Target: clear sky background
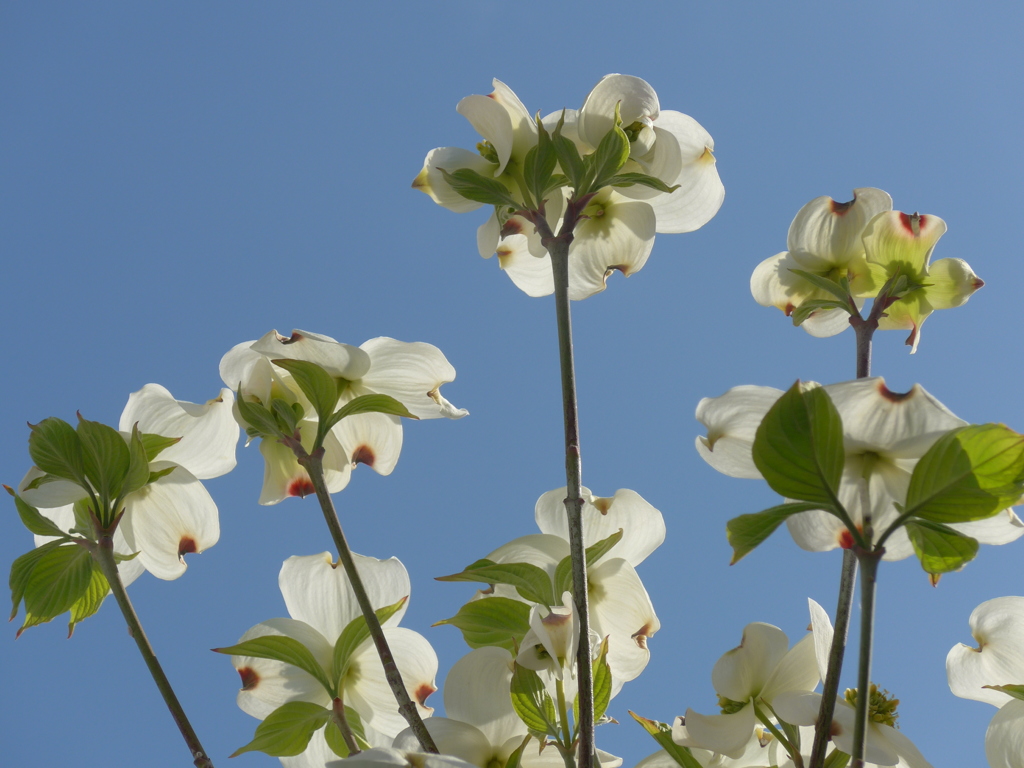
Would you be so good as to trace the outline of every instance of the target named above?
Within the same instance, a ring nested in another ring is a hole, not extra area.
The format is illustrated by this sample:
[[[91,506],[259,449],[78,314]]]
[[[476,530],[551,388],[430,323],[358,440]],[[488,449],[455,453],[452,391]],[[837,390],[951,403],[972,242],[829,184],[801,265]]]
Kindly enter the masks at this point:
[[[492,76],[508,82],[532,112],[577,107],[601,75],[616,71],[644,77],[658,90],[662,107],[690,113],[712,134],[727,198],[718,216],[696,234],[659,236],[646,268],[628,280],[614,275],[606,292],[574,305],[584,481],[599,496],[633,488],[664,513],[669,538],[639,569],[662,622],[647,671],[614,699],[609,712],[622,723],[599,728],[598,743],[631,765],[656,749],[626,710],[668,722],[687,708],[715,711],[710,669],[752,620],[777,624],[795,641],[808,625],[807,596],[833,611],[841,556],[800,551],[784,530],[733,568],[723,529],[728,518],[777,503],[766,484],[718,476],[693,450],[697,400],[746,382],[786,388],[796,377],[834,383],[854,376],[854,335],[815,340],[749,297],[749,274],[761,260],[784,249],[788,225],[801,205],[821,194],[847,201],[856,186],[888,190],[898,209],[939,215],[950,225],[934,257],[963,257],[988,284],[966,307],[933,315],[912,358],[900,332],[879,333],[873,370],[898,391],[919,382],[962,418],[1024,428],[1020,381],[1022,10],[1016,4],[753,2],[689,3],[36,3],[0,6],[0,234],[5,342],[0,458],[3,483],[16,484],[28,466],[26,421],[82,415],[115,425],[129,393],[157,381],[182,400],[203,401],[218,394],[217,361],[232,345],[272,330],[308,329],[354,344],[382,335],[440,346],[459,374],[443,393],[472,414],[462,421],[406,423],[403,456],[390,478],[360,468],[336,501],[355,551],[404,561],[414,582],[405,625],[426,634],[442,660],[438,680],[467,649],[456,629],[429,625],[456,613],[473,586],[435,582],[515,537],[532,533],[535,499],[564,483],[553,299],[529,299],[475,249],[475,230],[487,214],[451,214],[409,187],[427,151],[438,146],[474,146],[476,134],[454,107],[465,94],[490,92]],[[173,583],[143,576],[130,589],[144,624],[202,739],[220,767],[258,725],[234,703],[239,680],[228,660],[207,650],[234,642],[251,625],[285,613],[276,578],[284,558],[329,550],[331,541],[313,499],[257,506],[263,461],[255,447],[240,451],[237,471],[207,484],[220,507],[222,538]],[[64,620],[0,639],[2,762],[11,766],[184,766],[189,757],[110,600],[67,641]],[[1024,592],[1021,543],[983,550],[977,560],[933,589],[915,560],[882,565],[874,680],[900,698],[900,724],[936,767],[982,765],[984,731],[995,709],[950,695],[943,666],[948,648],[970,637],[966,618],[983,599]],[[32,545],[8,502],[0,540],[2,569]],[[273,767],[277,759],[248,753],[231,764]]]

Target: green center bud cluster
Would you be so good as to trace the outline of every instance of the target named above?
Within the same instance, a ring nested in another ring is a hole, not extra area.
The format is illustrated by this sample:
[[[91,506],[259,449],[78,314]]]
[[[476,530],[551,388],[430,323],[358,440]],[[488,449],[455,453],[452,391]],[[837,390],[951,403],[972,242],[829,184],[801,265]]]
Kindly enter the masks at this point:
[[[898,714],[897,710],[900,700],[892,697],[890,693],[884,689],[880,690],[876,684],[872,683],[869,688],[868,719],[872,722],[897,727]],[[846,689],[845,699],[850,705],[856,707],[858,695],[857,689]]]

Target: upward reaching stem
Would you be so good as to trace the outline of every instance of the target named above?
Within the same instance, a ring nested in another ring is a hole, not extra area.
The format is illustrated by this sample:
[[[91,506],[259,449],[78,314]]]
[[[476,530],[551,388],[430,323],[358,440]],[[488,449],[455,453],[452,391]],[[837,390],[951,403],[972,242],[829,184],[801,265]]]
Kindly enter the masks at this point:
[[[580,637],[577,653],[577,673],[579,704],[579,737],[578,768],[593,768],[597,763],[595,755],[593,681],[592,660],[590,654],[590,620],[582,516],[580,441],[568,288],[569,281],[568,272],[569,248],[573,237],[572,233],[579,218],[576,201],[571,201],[557,238],[552,232],[542,214],[534,216],[534,223],[550,256],[553,272],[564,420],[566,481],[567,491],[565,502],[568,526],[575,609],[580,621]]]
[[[93,556],[100,566],[129,628],[129,633],[134,640],[176,724],[192,755],[195,768],[213,768],[213,764],[199,740],[186,715],[148,640],[119,575],[113,551],[113,528],[108,531],[101,531],[98,544],[91,549]]]
[[[298,456],[298,461],[307,471],[313,485],[326,522],[331,532],[340,560],[364,617],[382,663],[387,681],[398,703],[400,712],[409,724],[424,751],[437,754],[438,750],[409,695],[375,612],[358,572],[324,479],[322,460],[323,450],[319,449],[309,455],[299,447],[293,447]]]

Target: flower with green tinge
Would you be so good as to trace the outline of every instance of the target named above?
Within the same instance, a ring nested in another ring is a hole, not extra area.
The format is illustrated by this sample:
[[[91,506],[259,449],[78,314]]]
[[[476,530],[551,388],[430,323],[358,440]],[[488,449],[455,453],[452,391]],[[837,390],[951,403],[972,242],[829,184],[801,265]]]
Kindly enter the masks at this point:
[[[220,529],[216,504],[200,481],[220,476],[235,467],[235,450],[239,432],[232,416],[234,398],[231,390],[223,389],[218,397],[203,404],[178,401],[163,387],[157,384],[148,384],[130,396],[119,421],[119,430],[127,441],[134,426],[142,433],[181,439],[162,450],[149,465],[151,475],[160,475],[124,499],[124,513],[114,533],[114,551],[122,556],[138,553],[137,557],[119,563],[118,570],[123,582],[128,585],[146,570],[164,580],[176,579],[186,571],[185,554],[201,552],[218,542]],[[67,532],[76,525],[74,503],[89,496],[85,489],[68,480],[55,480],[31,489],[30,484],[44,473],[33,467],[18,486],[21,497]],[[36,547],[52,539],[36,535]]]
[[[702,226],[716,214],[725,195],[717,172],[711,136],[693,119],[681,113],[661,110],[657,95],[648,83],[636,77],[614,74],[604,77],[586,98],[580,111],[566,109],[549,114],[542,122],[550,134],[562,120],[562,136],[573,142],[582,155],[594,152],[613,125],[618,104],[624,130],[631,143],[629,159],[619,173],[644,173],[678,188],[669,193],[640,184],[597,190],[586,206],[569,249],[569,297],[577,301],[604,290],[607,278],[616,270],[628,276],[642,268],[652,250],[655,234],[689,232]],[[526,207],[521,188],[526,154],[538,143],[538,130],[526,107],[504,83],[494,79],[494,91],[488,96],[468,96],[457,107],[484,139],[476,154],[459,148],[432,149],[412,185],[441,205],[457,212],[472,211],[481,205],[463,197],[448,184],[443,173],[466,168],[503,183],[510,196]],[[520,289],[531,296],[546,296],[554,291],[550,259],[532,223],[512,210],[495,211],[477,233],[478,250],[485,259],[497,253],[499,265]],[[557,231],[570,189],[552,190],[544,202],[545,217],[553,231]]]
[[[963,259],[947,258],[930,263],[934,247],[947,228],[945,222],[936,216],[889,211],[873,218],[866,227],[863,238],[869,273],[863,282],[865,290],[877,292],[891,278],[897,275],[905,277],[914,288],[886,308],[878,327],[883,330],[900,329],[911,331],[906,342],[915,353],[920,340],[920,327],[933,310],[959,307],[984,283]]]
[[[597,638],[609,637],[607,659],[613,682],[612,695],[617,694],[623,684],[637,677],[649,662],[648,639],[658,631],[660,624],[648,594],[634,568],[664,541],[665,529],[662,514],[634,491],[621,489],[612,497],[596,497],[585,486],[581,491],[583,506],[584,547],[589,547],[622,529],[622,539],[588,567],[588,582],[591,629]],[[498,563],[526,562],[540,567],[553,577],[560,561],[569,555],[568,532],[564,505],[565,487],[542,494],[536,505],[535,518],[542,533],[520,537],[490,553],[486,558]],[[493,594],[525,602],[515,589],[506,585],[494,585]]]
[[[239,642],[269,635],[283,635],[295,639],[311,651],[330,679],[334,679],[334,646],[348,624],[362,615],[343,568],[338,567],[328,552],[315,555],[290,558],[284,562],[278,580],[290,618],[275,618],[250,628]],[[354,651],[338,690],[344,705],[357,711],[371,746],[386,746],[407,724],[398,709],[371,637],[367,637]],[[243,684],[236,701],[244,712],[262,720],[285,703],[301,701],[332,707],[332,698],[320,682],[306,671],[281,661],[243,656],[231,656]],[[428,717],[433,710],[425,705],[426,698],[436,690],[437,657],[427,640],[416,632],[397,626],[407,609],[404,604],[381,625],[410,696],[422,717]],[[396,559],[381,560],[353,554],[374,609],[393,605],[410,594],[410,582],[406,568]],[[281,759],[288,768],[309,768],[323,765],[322,756],[332,754],[320,729],[300,756]]]
[[[529,618],[530,629],[523,639],[516,663],[524,667],[537,671],[548,670],[559,680],[563,680],[567,670],[570,677],[575,677],[576,649],[579,643],[580,621],[575,612],[571,593],[563,592],[561,605],[548,607],[532,605]]]
[[[951,649],[945,661],[950,690],[959,697],[986,702],[999,708],[988,728],[985,739],[986,756],[991,768],[1024,768],[1024,700],[988,686],[1018,686],[1024,693],[1024,596],[1007,596],[986,601],[975,608],[968,621],[977,647],[959,644]]]
[[[787,250],[762,261],[751,275],[750,286],[754,299],[763,306],[775,306],[789,316],[805,302],[815,300],[836,300],[835,296],[794,271],[799,270],[833,280],[847,278],[856,297],[873,296],[882,285],[872,286],[870,280],[864,283],[868,270],[862,236],[869,221],[878,214],[892,209],[892,199],[886,192],[875,188],[855,188],[851,202],[839,203],[827,196],[815,198],[800,209],[790,226],[787,238]],[[812,336],[825,337],[837,334],[849,327],[849,313],[842,309],[823,308],[813,311],[801,325]]]
[[[943,434],[967,424],[917,384],[907,393],[890,392],[882,378],[866,378],[824,386],[843,421],[845,462],[838,498],[858,527],[869,513],[877,537],[900,515],[894,505],[904,501],[915,464]],[[708,432],[695,440],[698,453],[718,471],[734,477],[761,478],[751,454],[757,427],[783,391],[772,388],[747,385],[735,388],[717,398],[703,398],[698,405],[696,415]],[[794,514],[786,522],[794,541],[803,549],[819,552],[852,545],[854,539],[840,519],[822,509]],[[985,544],[1006,544],[1024,535],[1024,525],[1010,508],[986,518],[964,523],[953,523],[949,526]],[[884,560],[901,560],[915,553],[904,528],[895,531],[885,542]]]
[[[327,336],[296,330],[288,338],[272,331],[260,339],[236,345],[220,360],[220,375],[227,385],[241,391],[243,399],[270,407],[273,399],[301,407],[304,415],[298,422],[298,431],[304,447],[311,448],[316,434],[316,413],[290,373],[271,362],[280,359],[302,360],[318,364],[339,382],[339,407],[361,395],[384,394],[395,398],[419,419],[440,418],[459,419],[469,412],[455,407],[440,394],[440,386],[455,379],[455,370],[436,346],[420,342],[408,343],[385,337],[374,338],[355,348]],[[342,419],[325,438],[323,466],[327,488],[333,494],[348,485],[352,469],[360,462],[387,476],[397,464],[403,437],[400,417],[381,413],[359,413]],[[260,504],[275,504],[290,496],[305,496],[314,492],[312,483],[291,449],[276,441],[261,440],[260,450],[266,461]],[[245,426],[236,410],[236,418]]]
[[[528,734],[526,726],[514,711],[509,694],[514,664],[513,656],[506,649],[495,647],[482,647],[473,650],[453,665],[444,683],[444,704],[447,717],[431,717],[423,722],[441,752],[464,760],[479,768],[492,768],[505,765],[513,752],[521,745]],[[552,747],[542,750],[536,738],[532,737],[521,755],[520,764],[525,768],[561,768],[564,764],[556,749]],[[398,750],[416,750],[419,743],[411,729],[406,729],[395,738],[393,745]],[[617,768],[623,761],[598,749],[598,754],[602,768]]]
[[[775,699],[784,693],[813,691],[820,679],[815,634],[809,634],[789,649],[786,633],[773,625],[756,622],[745,626],[741,644],[721,657],[712,669],[712,682],[718,695],[722,713],[717,715],[703,715],[691,709],[686,710],[684,730],[673,729],[673,740],[684,746],[699,747],[734,758],[740,758],[747,750],[755,727],[762,718],[770,718]],[[818,624],[814,607],[824,614],[812,600],[812,623]]]

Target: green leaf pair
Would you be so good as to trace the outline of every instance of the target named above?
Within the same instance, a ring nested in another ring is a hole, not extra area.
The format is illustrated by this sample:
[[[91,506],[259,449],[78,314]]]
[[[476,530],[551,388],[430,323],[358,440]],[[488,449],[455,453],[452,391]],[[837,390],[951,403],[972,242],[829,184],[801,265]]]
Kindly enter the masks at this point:
[[[158,453],[179,439],[152,435],[143,436],[134,425],[128,441],[116,430],[106,425],[79,417],[77,430],[61,419],[50,417],[31,427],[29,452],[33,462],[44,474],[34,479],[28,486],[33,489],[57,480],[68,480],[83,488],[94,500],[94,512],[104,528],[112,523],[124,497],[140,489],[152,481],[149,464]]]
[[[29,627],[47,622],[67,611],[71,612],[69,624],[69,637],[73,632],[75,625],[96,612],[109,590],[109,585],[100,568],[84,545],[72,543],[64,536],[63,540],[51,541],[17,558],[12,565],[9,580],[13,605],[10,619],[15,618],[22,600],[25,605],[25,617],[18,635]]]

